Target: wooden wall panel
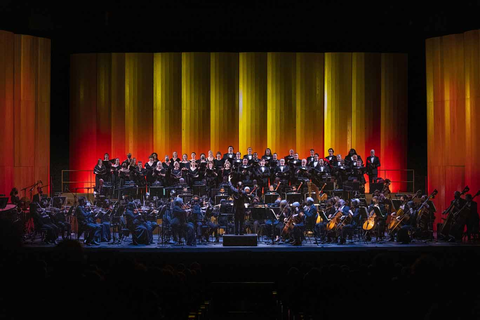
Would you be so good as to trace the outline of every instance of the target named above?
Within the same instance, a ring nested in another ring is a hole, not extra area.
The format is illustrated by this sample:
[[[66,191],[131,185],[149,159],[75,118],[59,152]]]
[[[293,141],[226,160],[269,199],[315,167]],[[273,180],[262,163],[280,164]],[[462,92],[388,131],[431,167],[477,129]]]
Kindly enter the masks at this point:
[[[353,53],[352,60],[352,146],[359,153],[365,161],[371,149],[375,149],[379,156],[381,141],[381,115],[381,55],[377,53]]]
[[[211,91],[210,126],[210,140],[211,150],[215,153],[218,151],[225,153],[231,144],[235,150],[238,149],[239,129],[239,53],[211,53],[211,82],[210,87]]]
[[[296,127],[295,110],[296,98],[295,91],[296,57],[294,53],[268,53],[267,58],[267,145],[282,157],[288,155],[289,149],[295,149],[296,137]]]
[[[2,152],[0,152],[0,182],[0,193],[8,194],[13,186],[14,148],[14,105],[13,101],[14,89],[14,83],[13,79],[14,71],[14,41],[15,37],[13,33],[0,30],[0,55],[3,59],[0,59],[0,145],[2,145]]]
[[[328,155],[328,150],[331,146],[335,150],[335,154],[341,154],[343,159],[352,146],[351,136],[352,138],[352,53],[325,53],[325,133],[324,154]]]
[[[182,53],[182,153],[187,153],[196,152],[199,158],[200,153],[206,153],[210,148],[210,53],[204,53],[190,52],[188,53]]]
[[[34,166],[35,154],[33,153],[35,146],[36,89],[36,74],[38,62],[37,58],[38,52],[38,41],[35,37],[23,35],[15,35],[15,48],[14,89],[14,101],[15,153],[15,166]]]
[[[382,162],[382,169],[396,170],[406,168],[406,157],[397,155],[407,155],[407,131],[403,128],[407,128],[408,122],[408,102],[407,77],[408,63],[407,56],[403,54],[382,54],[381,101],[381,149],[380,158]],[[394,183],[393,181],[406,181],[406,173],[399,172],[395,173],[388,173],[383,177],[392,180],[391,192],[405,191],[407,186],[403,183]]]
[[[324,146],[324,53],[296,53],[296,145],[295,147],[301,158],[305,158],[309,156],[312,148],[323,158]]]
[[[96,121],[96,159],[103,159],[105,153],[110,153],[112,141],[112,137],[111,135],[112,129],[111,118],[112,114],[111,101],[111,85],[112,77],[111,79],[112,67],[112,54],[108,53],[104,53],[100,54],[97,54],[97,86]]]
[[[180,155],[182,143],[182,57],[181,53],[154,53],[154,116],[153,151],[158,153],[171,155],[176,150]]]
[[[480,148],[477,146],[480,139],[480,30],[473,30],[475,31],[466,32],[464,41],[465,67],[465,117],[466,121],[465,132],[466,153],[465,174],[465,183],[472,189],[473,193],[480,189],[480,155]]]
[[[132,157],[145,161],[151,153],[153,148],[153,54],[149,53],[127,53],[125,56],[125,136],[127,152],[132,153]]]
[[[96,55],[92,54],[77,54],[71,56],[70,120],[70,168],[77,170],[92,170],[96,164],[96,116],[97,88]],[[90,176],[85,172],[75,174],[70,174],[69,181],[89,181]],[[79,187],[83,186],[81,183],[70,187]],[[90,159],[90,161],[85,161],[85,159]]]
[[[242,154],[246,153],[249,146],[262,155],[267,147],[267,53],[240,53],[239,78],[239,149]]]
[[[118,158],[122,161],[126,159],[125,130],[125,53],[112,53],[110,85],[111,113],[111,152],[110,157],[113,159]]]

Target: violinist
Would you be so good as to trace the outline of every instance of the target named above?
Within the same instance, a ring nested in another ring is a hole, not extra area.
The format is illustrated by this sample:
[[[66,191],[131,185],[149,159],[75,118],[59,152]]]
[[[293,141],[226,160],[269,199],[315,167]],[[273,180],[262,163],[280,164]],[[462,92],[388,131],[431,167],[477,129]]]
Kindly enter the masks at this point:
[[[108,198],[104,203],[98,214],[99,219],[100,218],[101,222],[100,227],[101,225],[101,229],[100,236],[101,242],[109,242],[111,239],[110,222],[110,218],[112,210],[110,207],[110,204]]]
[[[187,212],[183,209],[184,204],[182,198],[177,197],[174,201],[174,205],[172,214],[173,218],[172,217],[171,224],[174,241],[180,243],[183,237],[185,240],[187,236]],[[193,229],[193,225],[189,227]]]
[[[81,197],[79,200],[79,204],[76,208],[75,214],[77,218],[78,224],[80,229],[84,230],[86,236],[87,236],[85,240],[88,245],[99,245],[99,242],[101,234],[101,226],[95,223],[95,218],[94,213],[86,204],[85,198]]]
[[[58,232],[59,232],[58,228],[52,221],[49,215],[45,211],[45,209],[40,206],[39,202],[33,201],[30,205],[30,213],[33,219],[36,229],[41,230],[45,232],[45,236],[43,240],[46,244],[55,244],[58,237]]]
[[[127,227],[130,231],[132,235],[133,245],[143,244],[150,244],[149,234],[143,217],[136,207],[134,202],[129,202],[125,211],[125,215],[127,224]],[[162,166],[160,161],[156,164]]]

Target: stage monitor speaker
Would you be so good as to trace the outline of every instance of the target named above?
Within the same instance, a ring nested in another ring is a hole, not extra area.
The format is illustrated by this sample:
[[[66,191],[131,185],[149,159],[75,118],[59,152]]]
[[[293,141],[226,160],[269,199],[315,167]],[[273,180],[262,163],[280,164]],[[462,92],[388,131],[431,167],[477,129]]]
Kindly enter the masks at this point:
[[[372,194],[377,190],[382,191],[383,187],[383,183],[370,183],[370,193]]]
[[[234,235],[229,235],[225,234],[224,236],[223,234],[223,246],[257,246],[257,236],[256,234]]]

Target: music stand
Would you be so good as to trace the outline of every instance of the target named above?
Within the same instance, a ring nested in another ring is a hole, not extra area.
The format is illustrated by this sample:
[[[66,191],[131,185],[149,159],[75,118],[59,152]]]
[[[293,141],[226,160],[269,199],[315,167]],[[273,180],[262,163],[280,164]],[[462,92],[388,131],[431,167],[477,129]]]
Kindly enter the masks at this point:
[[[275,192],[267,192],[264,196],[264,202],[267,203],[275,203],[275,202],[279,196],[279,193]]]
[[[215,205],[216,205],[220,204],[223,199],[227,200],[229,196],[226,194],[217,194],[215,197]]]
[[[186,193],[182,193],[182,194],[177,195],[184,200],[183,201],[184,203],[188,202],[192,199],[193,195],[191,194]]]
[[[201,184],[199,185],[194,185],[192,186],[193,190],[193,194],[198,195],[200,197],[204,195],[206,195],[206,185]]]
[[[301,193],[295,192],[289,192],[291,193],[286,193],[286,200],[290,202],[289,203],[297,202],[301,203],[302,201],[302,197]]]
[[[159,185],[157,186],[152,185],[151,187],[150,185],[150,196],[157,196],[159,198],[163,198],[165,195],[165,189],[164,187]]]
[[[65,196],[56,196],[54,197],[53,198],[53,207],[58,208],[60,209],[64,204],[65,206],[66,198]]]

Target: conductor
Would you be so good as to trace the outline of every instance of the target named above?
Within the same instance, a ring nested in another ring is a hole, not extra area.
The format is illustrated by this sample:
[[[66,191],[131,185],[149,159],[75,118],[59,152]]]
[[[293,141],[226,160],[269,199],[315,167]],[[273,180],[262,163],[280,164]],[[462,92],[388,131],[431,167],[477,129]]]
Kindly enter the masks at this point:
[[[240,180],[237,184],[237,188],[234,187],[231,182],[229,176],[229,185],[233,195],[234,201],[234,222],[235,226],[234,229],[236,235],[243,235],[243,230],[245,211],[245,204],[250,202],[249,194],[250,188],[248,187],[243,188],[242,182]]]

